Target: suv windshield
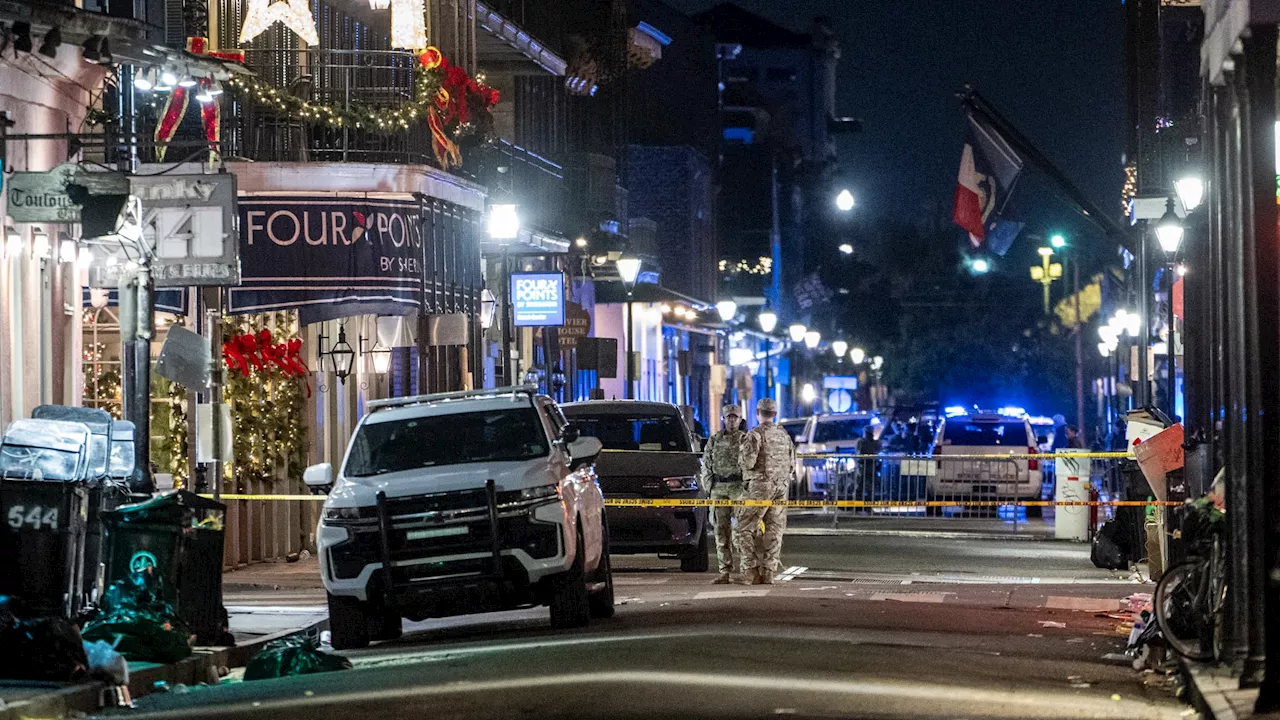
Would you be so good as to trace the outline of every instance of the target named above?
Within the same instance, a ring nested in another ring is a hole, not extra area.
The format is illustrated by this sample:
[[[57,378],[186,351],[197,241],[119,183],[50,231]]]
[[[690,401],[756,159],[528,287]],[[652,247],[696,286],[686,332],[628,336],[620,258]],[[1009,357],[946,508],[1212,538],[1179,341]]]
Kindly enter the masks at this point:
[[[364,424],[354,442],[345,469],[346,477],[364,477],[427,467],[482,462],[520,461],[547,455],[549,448],[541,421],[533,407],[521,407],[512,409],[414,418]]]
[[[681,419],[677,416],[585,415],[571,413],[567,415],[573,425],[580,429],[582,435],[598,438],[605,449],[614,450],[676,451],[686,452],[691,450]]]
[[[954,424],[948,423],[944,431],[944,440],[955,446],[1013,446],[1028,447],[1028,435],[1025,424],[1020,422],[958,422]]]
[[[819,420],[814,433],[813,443],[821,443],[837,441],[854,440],[862,437],[865,428],[871,426],[871,420],[867,418],[858,418],[856,419],[828,420]]]

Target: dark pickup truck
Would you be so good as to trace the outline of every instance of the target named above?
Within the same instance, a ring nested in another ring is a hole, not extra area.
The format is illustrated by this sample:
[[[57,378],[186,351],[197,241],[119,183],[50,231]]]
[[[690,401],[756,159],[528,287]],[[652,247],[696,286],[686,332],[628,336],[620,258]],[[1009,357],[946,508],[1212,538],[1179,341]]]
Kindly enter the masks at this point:
[[[564,404],[562,409],[566,417],[583,435],[600,439],[604,449],[596,460],[596,471],[605,499],[674,499],[707,497],[707,491],[699,484],[700,456],[692,435],[679,409],[674,405],[656,402],[614,400]],[[609,506],[606,511],[611,553],[617,554],[638,554],[655,553],[662,557],[679,558],[683,572],[706,572],[709,567],[707,524],[708,513],[706,507],[627,507]]]

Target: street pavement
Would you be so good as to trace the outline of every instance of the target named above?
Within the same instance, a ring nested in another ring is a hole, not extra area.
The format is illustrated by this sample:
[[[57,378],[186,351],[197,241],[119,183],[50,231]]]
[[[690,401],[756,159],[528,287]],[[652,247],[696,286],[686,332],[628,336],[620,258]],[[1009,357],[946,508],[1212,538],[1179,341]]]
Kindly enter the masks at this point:
[[[677,562],[644,556],[616,558],[617,617],[574,632],[552,632],[544,608],[406,624],[404,638],[346,654],[356,667],[347,672],[244,683],[233,679],[221,686],[146,697],[133,718],[336,718],[355,717],[762,717],[782,714],[804,717],[1179,718],[1186,712],[1163,675],[1139,673],[1120,657],[1126,639],[1115,615],[1128,595],[1153,589],[1127,575],[1093,569],[1086,546],[1039,540],[935,537],[924,535],[789,534],[783,551],[784,570],[775,586],[721,586],[709,584],[713,574],[681,574]],[[228,604],[242,609],[289,608],[322,613],[324,600],[313,559],[291,565],[250,567],[225,575]]]

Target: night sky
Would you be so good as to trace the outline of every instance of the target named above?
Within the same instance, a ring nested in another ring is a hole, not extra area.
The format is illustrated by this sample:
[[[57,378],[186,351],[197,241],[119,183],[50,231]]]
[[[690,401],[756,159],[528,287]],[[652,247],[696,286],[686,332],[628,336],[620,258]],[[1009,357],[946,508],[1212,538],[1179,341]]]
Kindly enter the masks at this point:
[[[860,211],[870,216],[949,212],[966,125],[953,93],[970,81],[1105,211],[1118,210],[1122,171],[1124,109],[1123,8],[1120,0],[1078,0],[1074,2],[1028,2],[1024,0],[918,0],[914,2],[827,0],[739,0],[738,4],[792,30],[805,32],[813,16],[828,15],[842,45],[837,104],[840,113],[864,119],[864,132],[840,139],[840,173],[859,197]],[[1094,232],[1064,203],[1050,198],[1047,183],[1033,175],[1022,179],[1013,199],[1033,233],[1062,229],[1077,233]],[[669,0],[670,4],[687,12],[698,12],[715,4],[704,0]],[[1010,256],[1034,258],[1035,242],[1022,239]]]

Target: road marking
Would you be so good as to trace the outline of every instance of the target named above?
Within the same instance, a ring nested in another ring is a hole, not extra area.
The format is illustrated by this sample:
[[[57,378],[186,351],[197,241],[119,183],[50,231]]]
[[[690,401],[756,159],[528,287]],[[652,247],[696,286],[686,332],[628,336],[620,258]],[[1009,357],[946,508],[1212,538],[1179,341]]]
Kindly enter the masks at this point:
[[[805,587],[799,589],[802,591],[827,590],[838,589],[838,586],[822,586],[820,587]]]
[[[792,566],[782,572],[776,579],[777,582],[787,582],[794,579],[808,570],[808,567]]]
[[[1056,596],[1050,596],[1046,598],[1044,607],[1050,609],[1058,609],[1088,612],[1103,612],[1116,611],[1124,605],[1123,601],[1116,599],[1107,599],[1080,597]]]
[[[719,599],[741,597],[762,597],[769,594],[770,589],[764,588],[750,588],[752,589],[705,591],[697,593],[694,597],[695,600]]]
[[[669,582],[671,578],[661,577],[639,577],[625,576],[619,573],[614,573],[614,585],[622,585],[643,586],[664,584]]]
[[[944,603],[947,595],[954,595],[954,593],[946,592],[939,592],[935,593],[875,593],[870,596],[870,600],[875,601],[890,601],[939,604]]]

